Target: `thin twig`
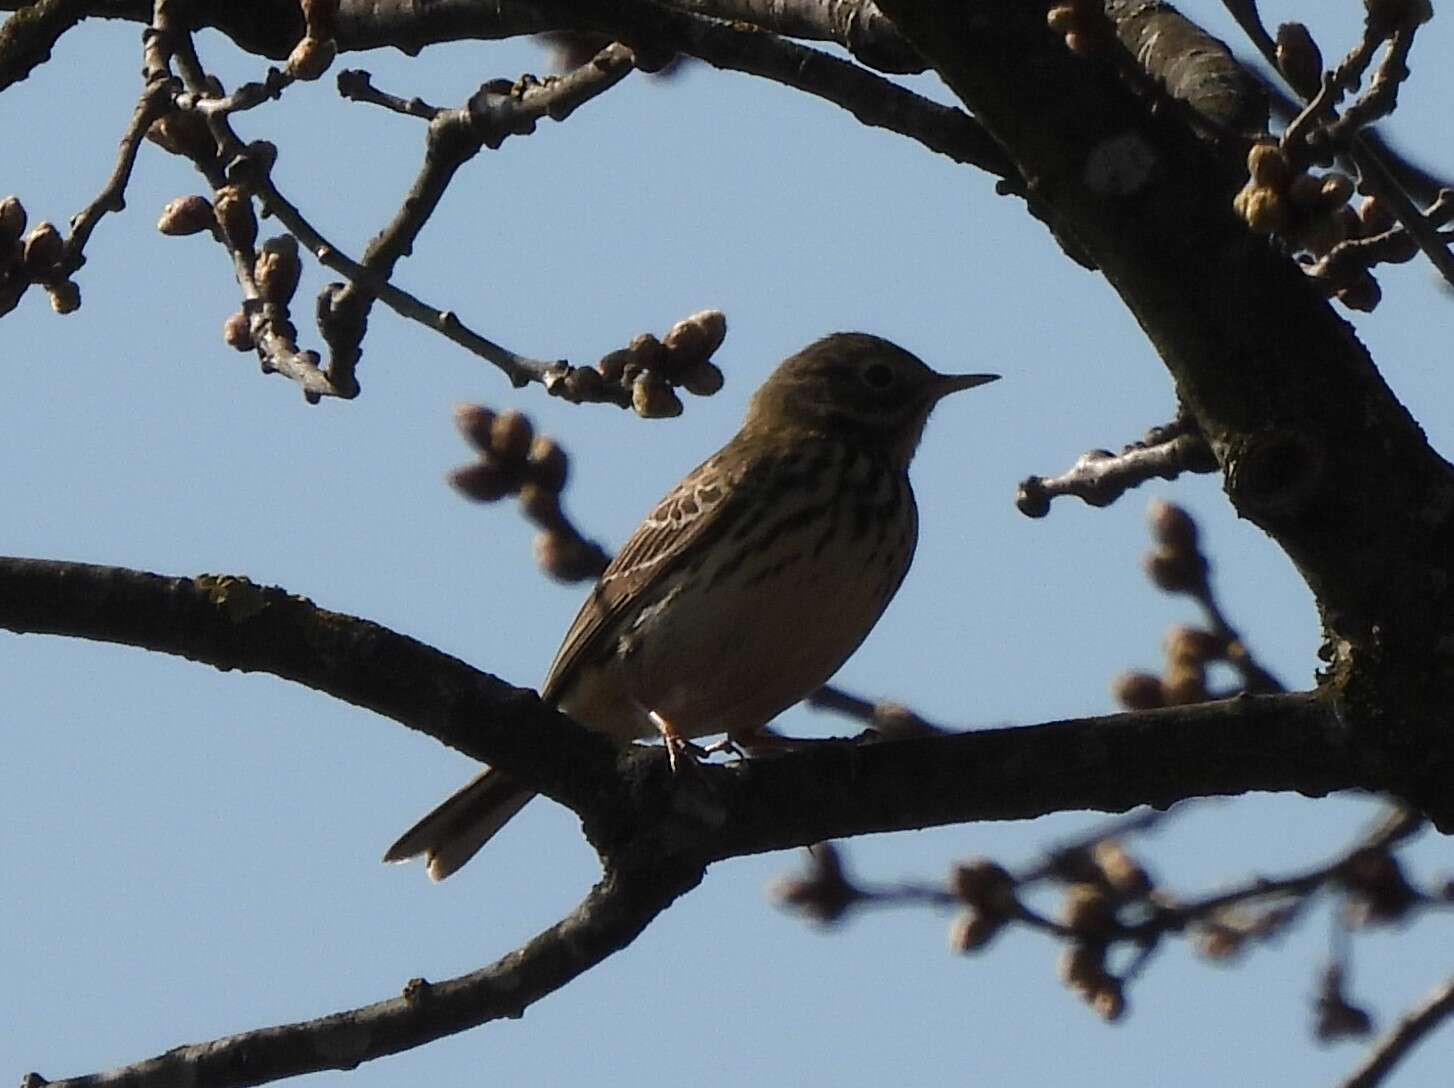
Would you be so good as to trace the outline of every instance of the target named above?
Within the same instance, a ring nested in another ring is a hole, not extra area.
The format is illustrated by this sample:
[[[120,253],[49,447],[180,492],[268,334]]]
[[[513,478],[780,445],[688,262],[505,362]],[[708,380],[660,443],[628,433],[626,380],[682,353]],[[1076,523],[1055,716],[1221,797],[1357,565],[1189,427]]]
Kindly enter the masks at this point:
[[[485,147],[498,148],[509,135],[530,133],[542,116],[564,121],[576,108],[622,81],[634,68],[634,56],[625,46],[613,42],[588,62],[565,75],[540,82],[528,77],[512,85],[498,81],[485,84],[464,107],[439,111],[430,118],[426,157],[398,212],[367,247],[360,263],[383,280],[389,280],[399,259],[409,253],[458,169]],[[374,292],[360,278],[335,291],[320,310],[320,326],[330,347],[329,376],[341,386],[352,386]],[[518,386],[534,376],[530,363],[471,333],[472,347],[504,370]],[[434,318],[442,332],[459,324],[447,314]]]
[[[345,69],[337,74],[337,90],[342,97],[351,100],[380,106],[394,112],[428,121],[434,120],[443,110],[427,103],[417,96],[405,99],[380,90],[373,85],[370,72],[359,69]]]
[[[141,143],[152,123],[171,108],[171,99],[175,89],[172,80],[164,74],[155,78],[150,78],[137,103],[120,143],[116,164],[104,187],[92,201],[71,219],[71,229],[61,266],[68,274],[84,265],[84,250],[90,236],[101,219],[109,212],[119,212],[125,208],[125,194]]]
[[[1392,1029],[1376,1043],[1360,1065],[1343,1083],[1341,1088],[1375,1088],[1404,1056],[1426,1036],[1454,1014],[1454,978],[1450,978],[1435,990],[1418,1005],[1408,1011]]]
[[[866,724],[877,734],[886,739],[901,739],[912,736],[928,736],[945,734],[951,731],[928,721],[902,704],[885,700],[872,701],[850,693],[834,685],[823,686],[808,696],[804,703],[813,708],[837,713]]]
[[[1151,430],[1144,439],[1125,446],[1119,455],[1100,449],[1085,453],[1063,474],[1051,477],[1030,476],[1018,486],[1016,508],[1029,517],[1043,517],[1049,512],[1051,501],[1060,495],[1072,495],[1097,508],[1109,505],[1130,489],[1153,478],[1174,479],[1183,472],[1206,473],[1217,470],[1217,461],[1210,448],[1190,417],[1181,417],[1171,423]]]
[[[269,67],[263,81],[255,81],[242,84],[232,92],[222,97],[188,95],[178,101],[178,108],[193,110],[202,115],[228,115],[249,110],[269,101],[279,99],[286,88],[296,81],[295,77],[275,67]]]

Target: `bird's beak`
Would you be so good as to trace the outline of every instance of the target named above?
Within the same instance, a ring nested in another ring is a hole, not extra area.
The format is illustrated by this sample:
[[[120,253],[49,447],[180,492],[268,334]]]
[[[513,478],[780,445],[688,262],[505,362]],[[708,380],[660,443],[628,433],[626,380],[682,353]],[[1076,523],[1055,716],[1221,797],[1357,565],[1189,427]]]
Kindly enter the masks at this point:
[[[936,400],[955,392],[968,389],[998,380],[1001,375],[993,374],[963,374],[959,375],[938,375],[934,391],[934,399]]]

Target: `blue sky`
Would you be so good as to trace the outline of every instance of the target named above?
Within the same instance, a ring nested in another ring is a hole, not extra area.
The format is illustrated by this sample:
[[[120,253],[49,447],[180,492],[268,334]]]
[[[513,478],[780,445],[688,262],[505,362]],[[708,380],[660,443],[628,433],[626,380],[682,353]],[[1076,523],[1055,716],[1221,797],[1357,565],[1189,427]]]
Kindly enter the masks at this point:
[[[80,313],[57,319],[37,292],[0,324],[0,426],[5,434],[3,552],[125,565],[172,574],[239,573],[404,631],[515,683],[537,685],[585,590],[551,584],[530,564],[530,529],[512,508],[467,505],[442,480],[468,453],[451,426],[450,405],[464,400],[522,407],[573,454],[568,510],[613,548],[668,486],[733,433],[749,394],[782,356],[828,330],[856,328],[891,336],[942,370],[996,370],[1006,380],[943,405],[913,470],[922,516],[920,551],[903,591],[839,681],[969,728],[1109,712],[1108,680],[1125,667],[1157,667],[1164,628],[1195,615],[1140,574],[1146,500],[1173,496],[1199,517],[1232,620],[1286,683],[1310,685],[1319,633],[1310,596],[1281,552],[1227,506],[1213,477],[1153,485],[1102,511],[1065,503],[1037,522],[1014,511],[1015,482],[1136,437],[1175,412],[1170,380],[1132,319],[1101,279],[1067,262],[1018,200],[994,196],[992,180],[779,86],[695,64],[669,83],[633,76],[599,101],[467,165],[397,279],[518,352],[583,361],[705,306],[727,312],[726,389],[668,422],[553,401],[379,308],[366,341],[359,400],[308,407],[291,385],[220,343],[237,295],[222,251],[202,238],[164,239],[152,227],[165,200],[200,188],[187,166],[148,147],[120,216],[105,219],[90,245]],[[334,1011],[394,994],[410,977],[446,978],[492,960],[561,916],[597,876],[571,814],[540,801],[463,872],[441,886],[377,859],[396,834],[473,772],[467,760],[391,723],[268,677],[232,675],[126,648],[0,633],[4,888],[0,899],[0,1071],[61,1077],[110,1068],[193,1040]],[[416,1080],[669,1085],[937,1083],[1079,1084],[1095,1068],[1126,1084],[1336,1083],[1360,1050],[1312,1043],[1308,1005],[1329,933],[1326,914],[1230,971],[1170,948],[1134,988],[1129,1019],[1107,1028],[1054,980],[1055,945],[1012,933],[972,960],[945,951],[946,917],[915,911],[874,912],[826,934],[776,910],[763,888],[801,859],[777,854],[723,864],[629,949],[514,1022],[500,1023],[341,1075],[354,1088]],[[100,188],[137,89],[137,27],[96,20],[62,40],[53,62],[0,97],[0,130],[10,134],[0,185],[60,224]],[[336,242],[356,255],[395,207],[419,163],[420,123],[338,99],[328,78],[238,120],[241,133],[279,144],[278,184]],[[1252,797],[1190,810],[1147,843],[1155,874],[1187,892],[1323,858],[1376,811],[1365,800]],[[1454,448],[1448,393],[1450,302],[1420,261],[1381,273],[1385,303],[1354,321],[1393,387],[1444,451]],[[1048,820],[873,837],[845,847],[853,869],[873,879],[936,875],[971,853],[1016,862],[1098,818],[1071,813]],[[540,49],[522,41],[345,57],[390,91],[455,105],[486,79],[545,67]],[[1390,1018],[1450,973],[1446,922],[1430,918],[1408,932],[1358,940],[1353,991]],[[1446,12],[1422,33],[1391,135],[1454,177],[1446,136],[1454,26]],[[1454,1059],[1454,1031],[1419,1049],[1395,1084],[1435,1084]],[[202,39],[204,58],[231,84],[262,71],[215,34]],[[1348,2],[1313,26],[1331,56],[1351,43],[1359,6]],[[1413,852],[1420,875],[1451,870],[1448,846],[1429,838]],[[800,708],[785,719],[790,732],[842,732],[847,724]],[[1218,6],[1193,4],[1230,38]],[[300,300],[327,279],[308,269]]]

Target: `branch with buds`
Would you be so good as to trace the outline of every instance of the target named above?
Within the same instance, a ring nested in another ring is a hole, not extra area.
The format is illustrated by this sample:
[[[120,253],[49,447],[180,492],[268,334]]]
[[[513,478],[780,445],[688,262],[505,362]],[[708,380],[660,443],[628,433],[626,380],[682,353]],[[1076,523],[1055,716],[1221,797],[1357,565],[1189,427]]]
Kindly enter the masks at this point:
[[[1382,293],[1370,270],[1377,264],[1408,261],[1421,249],[1448,283],[1454,286],[1454,254],[1439,228],[1449,219],[1454,192],[1445,188],[1427,208],[1419,209],[1382,144],[1372,137],[1371,126],[1394,112],[1399,86],[1410,76],[1407,60],[1417,29],[1433,15],[1428,0],[1367,0],[1364,29],[1359,41],[1333,69],[1325,70],[1322,52],[1306,26],[1295,22],[1281,24],[1274,39],[1261,24],[1255,5],[1247,0],[1223,0],[1256,45],[1306,105],[1275,142],[1255,145],[1248,156],[1249,181],[1234,201],[1236,210],[1254,232],[1273,236],[1297,256],[1320,287],[1353,310],[1372,310]],[[1328,167],[1341,155],[1357,169],[1356,189],[1367,197],[1355,211],[1348,203],[1356,181],[1340,172],[1313,173],[1313,167]],[[1339,115],[1339,102],[1362,85],[1363,89]],[[1384,47],[1382,59],[1373,64],[1380,47]]]
[[[1126,990],[1168,938],[1185,937],[1208,962],[1227,964],[1254,945],[1280,937],[1323,896],[1336,900],[1341,934],[1405,922],[1417,913],[1454,908],[1454,881],[1422,888],[1409,879],[1396,853],[1425,827],[1422,818],[1396,807],[1338,856],[1306,870],[1273,877],[1256,877],[1220,891],[1187,897],[1163,886],[1124,844],[1129,837],[1159,827],[1167,814],[1150,809],[1104,825],[1050,850],[1040,861],[1014,870],[982,856],[954,864],[944,881],[874,885],[852,878],[839,851],[827,843],[810,848],[806,872],[777,880],[768,891],[775,902],[821,925],[838,924],[863,907],[914,905],[955,911],[947,937],[952,951],[970,955],[985,948],[1003,931],[1017,925],[1043,933],[1064,945],[1058,968],[1062,982],[1109,1022],[1127,1013]],[[1348,971],[1345,957],[1323,971],[1315,1008],[1315,1031],[1323,1040],[1368,1033],[1373,1019],[1343,995]],[[1028,901],[1046,885],[1059,890],[1059,911],[1047,914]]]
[[[1102,507],[1112,504],[1128,490],[1154,478],[1174,479],[1183,472],[1206,473],[1215,471],[1218,466],[1212,451],[1190,417],[1182,415],[1171,423],[1151,429],[1145,438],[1125,446],[1118,455],[1101,448],[1084,453],[1064,474],[1052,477],[1030,476],[1019,485],[1015,502],[1020,512],[1032,518],[1044,517],[1049,512],[1051,500],[1062,495],[1075,495],[1091,506]]]
[[[1121,674],[1112,682],[1113,697],[1125,708],[1135,710],[1188,705],[1242,693],[1265,694],[1287,690],[1268,670],[1261,666],[1226,617],[1210,584],[1210,563],[1200,548],[1199,531],[1195,521],[1182,508],[1160,500],[1150,503],[1148,516],[1156,549],[1145,558],[1145,568],[1153,583],[1168,593],[1187,595],[1202,608],[1205,627],[1178,625],[1170,629],[1163,643],[1166,661],[1162,675],[1132,670]],[[1229,665],[1239,673],[1241,685],[1232,691],[1213,693],[1207,687],[1207,667],[1219,662]]]

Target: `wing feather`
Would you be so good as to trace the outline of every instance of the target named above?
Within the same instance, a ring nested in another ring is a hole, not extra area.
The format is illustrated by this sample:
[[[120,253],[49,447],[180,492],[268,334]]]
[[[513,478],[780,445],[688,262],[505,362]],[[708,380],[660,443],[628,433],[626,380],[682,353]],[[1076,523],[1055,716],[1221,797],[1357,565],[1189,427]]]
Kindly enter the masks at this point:
[[[768,466],[762,458],[744,456],[736,439],[685,477],[645,518],[602,574],[565,636],[541,690],[546,702],[557,702],[579,665],[604,650],[606,642],[617,635],[618,619],[640,601],[651,599],[653,586],[664,583],[706,541],[727,530],[745,506],[751,505],[750,494]]]

